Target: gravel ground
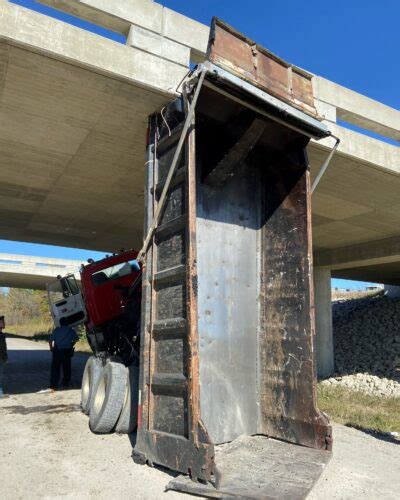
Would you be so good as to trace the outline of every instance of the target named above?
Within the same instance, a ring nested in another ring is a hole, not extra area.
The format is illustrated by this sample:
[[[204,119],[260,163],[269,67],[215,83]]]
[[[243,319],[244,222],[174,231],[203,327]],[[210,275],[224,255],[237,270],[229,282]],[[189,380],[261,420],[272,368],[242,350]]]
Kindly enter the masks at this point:
[[[135,464],[130,458],[132,445],[128,437],[115,435],[97,436],[90,433],[86,417],[80,412],[79,405],[80,394],[77,389],[49,394],[39,394],[33,392],[47,386],[50,357],[44,345],[18,339],[8,339],[10,357],[8,390],[11,394],[9,398],[0,400],[0,488],[2,500],[26,498],[48,498],[109,499],[181,499],[193,497],[172,492],[164,493],[164,489],[172,476],[161,470]],[[310,500],[329,499],[397,499],[400,488],[400,477],[398,473],[400,462],[400,446],[343,426],[334,425],[334,456],[310,496]],[[74,357],[75,383],[79,380],[85,360],[83,355]]]
[[[8,382],[5,387],[11,396],[0,400],[0,496],[2,500],[49,498],[110,499],[171,499],[194,498],[172,492],[163,493],[172,476],[158,469],[136,464],[131,460],[132,444],[127,436],[111,435],[101,436],[92,434],[88,427],[88,419],[80,410],[80,391],[76,389],[48,394],[39,394],[35,392],[47,387],[50,362],[51,358],[45,344],[10,338],[7,342],[9,351]],[[74,384],[77,384],[81,377],[86,359],[86,355],[75,355],[73,359]]]
[[[333,424],[333,457],[313,490],[308,496],[308,500],[352,500],[358,499],[378,500],[398,500],[400,489],[400,443],[389,442],[379,438],[341,425]]]

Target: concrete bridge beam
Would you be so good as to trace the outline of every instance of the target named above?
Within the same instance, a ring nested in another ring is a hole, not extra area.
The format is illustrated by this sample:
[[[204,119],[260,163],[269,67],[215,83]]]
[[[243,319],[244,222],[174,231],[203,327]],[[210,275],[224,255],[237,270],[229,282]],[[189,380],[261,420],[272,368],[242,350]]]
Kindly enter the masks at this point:
[[[334,355],[333,336],[331,290],[331,274],[329,269],[321,268],[314,268],[314,289],[315,311],[316,347],[317,369],[318,378],[326,378],[334,372]]]
[[[36,289],[45,290],[48,282],[52,281],[59,275],[74,274],[78,281],[80,278],[79,269],[82,261],[29,256],[9,254],[0,254],[0,287]]]
[[[386,292],[388,297],[393,298],[400,298],[400,286],[389,285],[385,285],[384,288],[385,292]]]

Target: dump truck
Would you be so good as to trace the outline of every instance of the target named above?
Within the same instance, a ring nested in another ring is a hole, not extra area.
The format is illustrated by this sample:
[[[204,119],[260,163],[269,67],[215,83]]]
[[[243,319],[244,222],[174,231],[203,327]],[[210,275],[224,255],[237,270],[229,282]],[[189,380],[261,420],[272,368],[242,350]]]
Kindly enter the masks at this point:
[[[306,147],[311,139],[319,140],[332,135],[315,110],[311,74],[286,62],[215,17],[212,24],[206,61],[192,70],[182,84],[178,98],[150,116],[145,171],[145,203],[144,244],[136,258],[142,264],[140,338],[137,371],[132,379],[128,373],[130,366],[115,353],[107,353],[99,369],[94,363],[85,383],[91,385],[90,418],[107,413],[108,425],[91,427],[98,432],[113,427],[131,400],[130,415],[138,429],[132,458],[138,463],[160,465],[182,474],[171,481],[168,488],[208,497],[305,498],[331,457],[332,433],[327,416],[318,410],[316,398],[315,333],[312,263],[311,202],[312,189]],[[338,139],[313,186],[323,174],[337,146]],[[100,353],[94,345],[94,361]]]

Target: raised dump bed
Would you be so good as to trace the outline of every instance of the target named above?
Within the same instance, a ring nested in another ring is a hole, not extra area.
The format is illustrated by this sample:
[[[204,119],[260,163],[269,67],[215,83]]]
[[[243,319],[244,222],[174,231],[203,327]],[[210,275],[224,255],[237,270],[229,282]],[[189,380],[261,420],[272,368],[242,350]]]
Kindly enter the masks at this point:
[[[328,419],[316,407],[310,189],[310,176],[306,150],[310,137],[321,138],[330,135],[314,110],[311,76],[262,49],[218,20],[214,20],[207,61],[186,80],[181,97],[150,118],[146,189],[146,213],[145,232],[149,231],[143,282],[139,424],[134,456],[139,460],[163,465],[209,485],[175,480],[171,487],[210,496],[236,495],[252,497],[261,494],[273,498],[285,489],[288,499],[305,496],[329,459],[332,442]],[[252,475],[251,450],[255,445],[262,466]],[[162,203],[160,216],[154,225],[154,217]]]

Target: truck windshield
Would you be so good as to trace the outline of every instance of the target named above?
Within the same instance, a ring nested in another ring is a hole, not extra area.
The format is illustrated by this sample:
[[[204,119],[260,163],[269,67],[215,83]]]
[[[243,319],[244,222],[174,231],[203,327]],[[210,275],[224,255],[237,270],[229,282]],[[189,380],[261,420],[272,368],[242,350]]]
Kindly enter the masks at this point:
[[[128,275],[135,272],[136,273],[140,271],[140,267],[136,259],[131,261],[122,263],[114,265],[96,272],[91,277],[92,283],[95,285],[100,285],[112,280],[118,279]]]
[[[72,295],[75,295],[79,293],[79,288],[74,277],[70,276],[62,278],[48,285],[48,290],[51,303],[56,303],[67,298]]]

